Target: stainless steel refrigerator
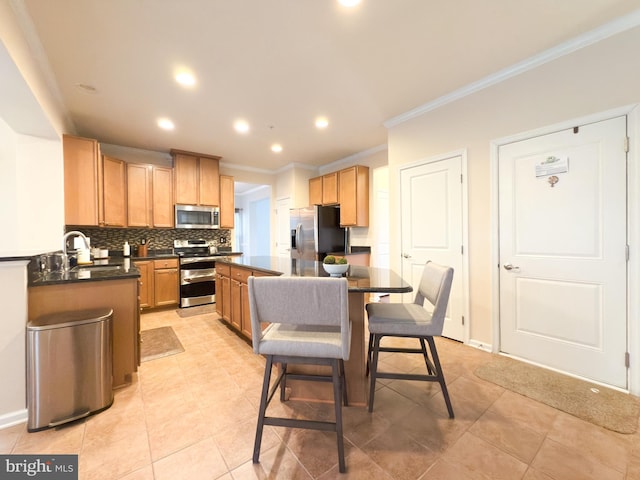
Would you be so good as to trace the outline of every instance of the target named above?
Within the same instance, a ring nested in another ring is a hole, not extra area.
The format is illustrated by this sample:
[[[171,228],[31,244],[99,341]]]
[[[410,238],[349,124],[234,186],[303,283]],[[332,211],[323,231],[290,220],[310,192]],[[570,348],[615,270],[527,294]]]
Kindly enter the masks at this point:
[[[340,207],[311,206],[313,207],[290,209],[291,247],[291,257],[295,259],[312,260],[321,260],[330,252],[345,252],[346,229],[339,227]]]

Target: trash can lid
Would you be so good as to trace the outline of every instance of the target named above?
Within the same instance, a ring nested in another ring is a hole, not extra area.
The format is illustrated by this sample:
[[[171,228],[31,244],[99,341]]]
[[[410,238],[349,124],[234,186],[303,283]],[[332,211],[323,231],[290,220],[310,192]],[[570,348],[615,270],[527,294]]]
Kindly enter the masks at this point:
[[[103,321],[112,316],[113,310],[109,308],[102,308],[98,309],[68,311],[58,312],[41,316],[27,323],[27,330],[42,330],[65,327],[73,325],[78,325]]]

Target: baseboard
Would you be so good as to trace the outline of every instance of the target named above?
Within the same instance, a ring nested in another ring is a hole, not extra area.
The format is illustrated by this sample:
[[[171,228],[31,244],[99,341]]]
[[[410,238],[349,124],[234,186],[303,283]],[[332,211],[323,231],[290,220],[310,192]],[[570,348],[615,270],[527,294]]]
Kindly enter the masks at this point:
[[[476,340],[470,340],[467,345],[490,353],[492,352],[492,345]]]
[[[24,409],[2,415],[0,415],[0,430],[28,421],[28,413],[27,409]]]

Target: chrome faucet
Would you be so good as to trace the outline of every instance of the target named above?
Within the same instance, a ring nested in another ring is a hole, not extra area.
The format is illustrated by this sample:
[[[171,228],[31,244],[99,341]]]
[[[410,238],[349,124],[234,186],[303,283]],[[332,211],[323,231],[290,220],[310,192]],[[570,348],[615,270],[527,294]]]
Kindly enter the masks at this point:
[[[63,237],[63,246],[62,250],[63,254],[63,271],[67,271],[69,268],[69,264],[67,252],[67,241],[70,237],[74,236],[78,236],[82,238],[86,248],[90,249],[88,241],[86,237],[82,232],[78,231],[70,231],[65,233]]]

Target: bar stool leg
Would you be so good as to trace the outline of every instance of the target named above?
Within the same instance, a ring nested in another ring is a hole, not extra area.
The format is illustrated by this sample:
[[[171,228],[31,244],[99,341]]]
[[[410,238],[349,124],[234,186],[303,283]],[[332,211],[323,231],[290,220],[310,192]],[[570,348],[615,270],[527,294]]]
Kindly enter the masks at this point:
[[[433,337],[427,337],[426,339],[429,344],[431,352],[434,365],[436,372],[435,372],[442,391],[450,418],[452,419],[454,418],[454,414],[451,402],[449,396],[448,391],[437,351]]]
[[[336,359],[332,361],[332,375],[334,394],[335,417],[336,421],[336,430],[339,465],[339,473],[346,473],[346,466],[344,456],[344,445],[342,419],[342,401],[343,397],[342,392],[342,379],[340,375],[340,360]]]
[[[265,370],[259,410],[258,422],[256,432],[253,455],[253,463],[259,463],[259,457],[262,437],[264,426],[264,422],[268,400],[269,389],[271,372],[272,372],[273,360],[273,355],[266,355],[266,361]]]
[[[373,356],[370,367],[370,384],[369,401],[369,405],[368,409],[371,414],[373,410],[376,382],[379,350],[380,346],[381,336],[377,335],[373,335]]]

